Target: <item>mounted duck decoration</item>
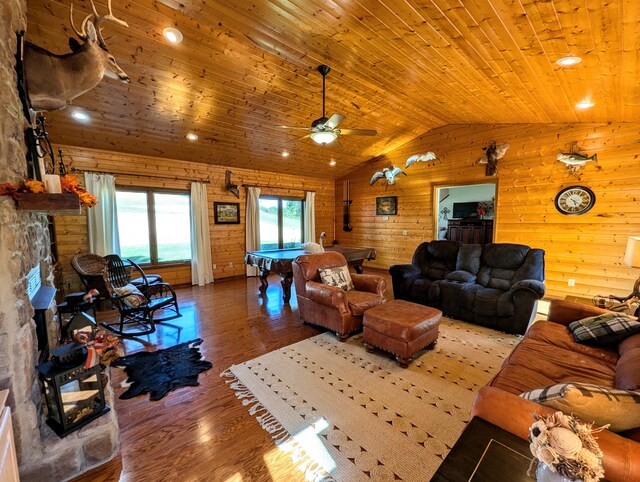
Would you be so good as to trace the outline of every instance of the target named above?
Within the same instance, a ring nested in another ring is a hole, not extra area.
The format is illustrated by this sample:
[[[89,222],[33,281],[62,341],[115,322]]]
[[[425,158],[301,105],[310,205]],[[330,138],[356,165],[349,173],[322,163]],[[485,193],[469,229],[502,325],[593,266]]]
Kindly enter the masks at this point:
[[[225,187],[226,191],[232,193],[236,198],[240,198],[240,194],[239,189],[237,184],[233,184],[231,180],[232,172],[233,171],[227,170],[225,172]]]
[[[427,167],[434,166],[435,162],[438,158],[435,153],[429,151],[424,154],[418,154],[410,156],[407,160],[405,165],[405,169],[409,168],[412,165],[418,162],[427,162]]]
[[[497,175],[498,160],[503,157],[510,146],[509,144],[504,144],[496,145],[496,141],[491,141],[490,145],[482,148],[485,152],[482,156],[475,161],[474,165],[485,164],[486,167],[485,176],[493,176]]]
[[[25,41],[24,66],[28,96],[32,109],[36,111],[62,110],[76,98],[97,86],[105,75],[126,82],[130,81],[129,77],[118,65],[113,55],[109,52],[102,34],[102,26],[106,21],[128,28],[127,22],[115,17],[112,12],[111,0],[108,0],[108,15],[99,15],[92,0],[91,4],[93,12],[84,18],[78,32],[73,21],[73,7],[71,3],[69,15],[72,29],[83,43],[78,42],[75,38],[70,38],[69,43],[72,53],[58,55]]]
[[[373,176],[370,181],[370,185],[372,186],[379,180],[384,178],[389,186],[395,184],[395,177],[399,174],[407,175],[403,170],[399,168],[392,165],[388,168],[385,168],[381,171],[377,171]]]
[[[569,174],[576,175],[579,170],[587,163],[593,161],[597,162],[597,154],[590,156],[584,155],[577,152],[573,152],[569,153],[558,153],[556,160],[565,164],[569,173]]]

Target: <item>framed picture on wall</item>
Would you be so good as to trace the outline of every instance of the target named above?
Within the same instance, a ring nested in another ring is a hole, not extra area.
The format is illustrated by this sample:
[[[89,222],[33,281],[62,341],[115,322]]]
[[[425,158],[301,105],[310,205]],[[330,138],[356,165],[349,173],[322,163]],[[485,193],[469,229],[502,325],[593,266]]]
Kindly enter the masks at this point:
[[[397,196],[390,196],[388,197],[376,197],[376,215],[397,215]]]
[[[240,224],[240,207],[239,203],[228,203],[214,202],[214,220],[215,224]]]

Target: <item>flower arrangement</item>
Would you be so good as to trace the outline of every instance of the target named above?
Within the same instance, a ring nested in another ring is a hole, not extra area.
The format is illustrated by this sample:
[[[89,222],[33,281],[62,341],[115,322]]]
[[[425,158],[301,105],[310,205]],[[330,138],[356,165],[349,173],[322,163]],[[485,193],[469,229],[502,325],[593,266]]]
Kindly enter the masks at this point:
[[[482,216],[489,213],[489,212],[493,210],[495,197],[494,197],[489,201],[483,201],[479,202],[477,208],[477,212],[479,216]]]
[[[547,415],[532,414],[536,421],[530,426],[529,433],[530,449],[535,458],[534,462],[545,464],[551,471],[572,480],[581,480],[585,482],[596,482],[605,476],[601,460],[603,455],[593,434],[606,428],[593,429],[592,426],[579,421],[572,416],[566,415],[562,411],[558,411],[553,414]]]
[[[68,174],[60,177],[60,182],[63,192],[72,193],[79,196],[81,205],[87,207],[94,207],[97,202],[97,198],[83,188],[79,186],[78,180],[76,176]],[[21,184],[14,184],[10,183],[0,184],[0,196],[4,195],[11,196],[17,199],[17,194],[24,193],[43,193],[47,192],[45,184],[41,181],[29,179]]]

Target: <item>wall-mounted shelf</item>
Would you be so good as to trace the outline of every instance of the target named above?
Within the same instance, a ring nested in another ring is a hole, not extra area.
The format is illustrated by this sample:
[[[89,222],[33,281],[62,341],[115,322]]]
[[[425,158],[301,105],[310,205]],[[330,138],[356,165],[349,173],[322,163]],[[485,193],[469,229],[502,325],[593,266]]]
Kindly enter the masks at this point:
[[[18,210],[46,213],[51,215],[62,214],[70,214],[77,215],[81,213],[81,207],[78,195],[70,193],[57,194],[47,193],[17,193],[16,200]]]

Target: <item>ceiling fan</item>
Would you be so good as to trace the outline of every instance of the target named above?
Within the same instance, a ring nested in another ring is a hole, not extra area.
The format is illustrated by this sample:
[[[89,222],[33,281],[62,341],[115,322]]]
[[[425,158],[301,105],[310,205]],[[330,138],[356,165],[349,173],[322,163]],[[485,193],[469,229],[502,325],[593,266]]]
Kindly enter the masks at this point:
[[[322,75],[322,116],[312,122],[311,127],[283,126],[276,127],[287,129],[301,129],[309,131],[310,133],[297,139],[311,138],[315,142],[322,145],[329,144],[337,140],[340,135],[353,135],[376,136],[377,130],[359,129],[338,129],[338,126],[346,117],[340,114],[333,114],[329,119],[325,115],[325,96],[326,92],[325,85],[325,80],[326,76],[331,70],[329,66],[325,65],[319,65],[316,70]]]

